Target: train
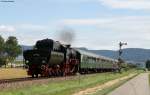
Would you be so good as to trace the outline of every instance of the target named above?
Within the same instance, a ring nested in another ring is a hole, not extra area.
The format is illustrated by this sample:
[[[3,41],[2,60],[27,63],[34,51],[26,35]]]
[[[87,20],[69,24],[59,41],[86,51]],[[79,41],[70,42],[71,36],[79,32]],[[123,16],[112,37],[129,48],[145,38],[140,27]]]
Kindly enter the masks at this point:
[[[89,52],[88,51],[75,48],[72,48],[71,45],[68,45],[62,44],[58,41],[55,41],[51,39],[41,39],[43,40],[38,40],[33,48],[34,49],[26,50],[23,53],[24,61],[28,69],[27,71],[28,75],[32,76],[33,77],[37,77],[41,76],[44,77],[59,76],[63,76],[74,75],[78,73],[82,74],[93,73],[111,71],[118,71],[120,68],[118,64],[118,61],[113,59],[102,56]]]

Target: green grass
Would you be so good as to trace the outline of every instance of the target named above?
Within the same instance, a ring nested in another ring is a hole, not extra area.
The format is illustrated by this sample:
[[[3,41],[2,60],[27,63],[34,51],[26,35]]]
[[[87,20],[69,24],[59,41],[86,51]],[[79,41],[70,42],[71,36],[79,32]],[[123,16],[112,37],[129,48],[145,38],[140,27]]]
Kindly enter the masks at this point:
[[[97,85],[99,85],[111,80],[125,76],[134,72],[138,72],[135,70],[129,70],[131,71],[124,72],[120,74],[118,73],[105,73],[89,75],[84,75],[80,77],[80,83],[78,77],[77,79],[69,80],[63,80],[58,82],[58,81],[49,82],[48,84],[38,85],[33,85],[29,87],[26,87],[18,89],[7,89],[3,91],[0,92],[0,95],[71,95],[71,94],[87,88],[89,87],[93,87]]]
[[[150,84],[150,72],[148,75],[149,81],[149,86]]]
[[[124,80],[122,80],[119,82],[109,87],[95,93],[92,95],[106,95],[120,86],[129,80],[133,78],[139,74],[137,74],[132,77]]]

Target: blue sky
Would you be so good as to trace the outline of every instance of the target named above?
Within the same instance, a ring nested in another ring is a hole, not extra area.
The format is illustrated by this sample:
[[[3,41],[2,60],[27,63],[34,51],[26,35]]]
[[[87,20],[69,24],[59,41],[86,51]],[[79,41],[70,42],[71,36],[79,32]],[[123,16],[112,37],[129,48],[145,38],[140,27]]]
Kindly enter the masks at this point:
[[[74,31],[75,37],[72,43],[73,47],[86,47],[90,49],[118,49],[118,43],[121,41],[129,43],[125,48],[150,48],[149,42],[150,42],[150,0],[13,0],[16,2],[0,2],[0,33],[5,39],[9,36],[15,36],[18,38],[19,44],[28,45],[34,45],[36,41],[42,39],[46,38],[50,38],[55,40],[59,40],[58,36],[60,32],[66,28],[70,28]]]

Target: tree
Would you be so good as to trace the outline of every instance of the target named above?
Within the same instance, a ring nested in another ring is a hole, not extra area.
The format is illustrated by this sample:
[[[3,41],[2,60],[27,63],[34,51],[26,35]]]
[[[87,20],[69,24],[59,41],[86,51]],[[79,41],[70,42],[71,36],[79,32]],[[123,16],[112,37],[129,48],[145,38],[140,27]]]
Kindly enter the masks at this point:
[[[4,47],[5,43],[4,38],[3,39],[1,35],[0,38],[0,66],[4,65],[5,63],[5,59],[4,55],[5,51],[4,53]]]
[[[11,63],[12,63],[19,54],[21,54],[21,50],[22,52],[21,48],[22,47],[18,45],[18,42],[16,37],[12,36],[8,37],[8,38],[5,43],[5,48],[6,56],[6,60]]]
[[[1,56],[3,57],[0,57],[0,67],[6,64],[6,60],[5,57]]]
[[[3,38],[2,37],[1,35],[0,38],[0,56],[2,56],[4,52],[4,46],[5,42]]]
[[[149,71],[150,69],[150,60],[147,60],[146,63],[146,67]]]

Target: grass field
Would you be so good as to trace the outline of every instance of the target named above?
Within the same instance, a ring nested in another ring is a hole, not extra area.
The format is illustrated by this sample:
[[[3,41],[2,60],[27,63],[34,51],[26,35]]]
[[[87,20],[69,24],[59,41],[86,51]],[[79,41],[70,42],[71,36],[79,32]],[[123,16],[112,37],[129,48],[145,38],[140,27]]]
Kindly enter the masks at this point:
[[[97,86],[95,85],[99,85],[111,80],[125,76],[130,75],[128,74],[134,73],[136,72],[137,74],[137,70],[131,70],[129,71],[121,73],[123,74],[115,73],[107,73],[95,74],[87,76],[80,76],[80,80],[78,79],[68,80],[64,80],[57,82],[59,81],[55,82],[51,82],[47,84],[39,85],[33,85],[29,87],[26,87],[18,89],[13,89],[9,90],[11,89],[5,90],[0,92],[0,95],[70,95],[74,93],[87,88]]]
[[[5,79],[18,78],[27,77],[27,73],[25,69],[17,68],[0,68],[0,79]]]
[[[148,76],[149,80],[149,86],[150,84],[150,71]]]

